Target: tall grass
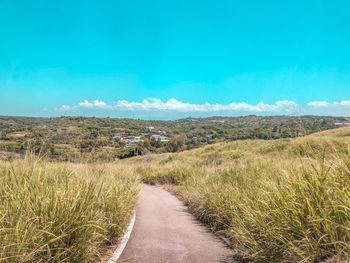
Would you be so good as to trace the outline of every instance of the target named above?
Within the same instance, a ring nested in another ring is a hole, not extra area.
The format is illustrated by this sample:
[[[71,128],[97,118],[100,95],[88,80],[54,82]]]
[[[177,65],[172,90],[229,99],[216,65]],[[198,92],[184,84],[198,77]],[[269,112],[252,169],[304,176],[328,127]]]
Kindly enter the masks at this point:
[[[129,168],[112,165],[72,164],[54,164],[27,156],[26,160],[16,160],[12,162],[0,162],[0,262],[95,262],[105,252],[108,245],[117,241],[125,229],[133,210],[136,201],[138,190],[138,179]]]
[[[226,235],[231,241],[241,258],[263,262],[317,262],[333,257],[350,260],[350,164],[348,146],[350,142],[348,137],[325,134],[293,140],[282,140],[270,142],[250,141],[221,144],[184,153],[158,158],[138,168],[145,182],[175,184],[175,190],[198,218],[208,224],[214,230]],[[214,159],[219,157],[220,163]]]

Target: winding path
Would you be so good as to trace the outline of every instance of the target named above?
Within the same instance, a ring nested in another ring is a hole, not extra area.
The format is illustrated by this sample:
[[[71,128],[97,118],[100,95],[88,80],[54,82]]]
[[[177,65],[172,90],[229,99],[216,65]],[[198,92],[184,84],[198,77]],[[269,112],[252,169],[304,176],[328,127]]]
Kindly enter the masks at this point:
[[[233,254],[232,250],[226,247],[224,243],[214,235],[204,226],[196,221],[192,215],[188,212],[186,207],[174,196],[162,189],[154,186],[144,185],[141,193],[136,212],[136,222],[129,240],[118,262],[143,263],[196,263],[233,262],[232,258]]]

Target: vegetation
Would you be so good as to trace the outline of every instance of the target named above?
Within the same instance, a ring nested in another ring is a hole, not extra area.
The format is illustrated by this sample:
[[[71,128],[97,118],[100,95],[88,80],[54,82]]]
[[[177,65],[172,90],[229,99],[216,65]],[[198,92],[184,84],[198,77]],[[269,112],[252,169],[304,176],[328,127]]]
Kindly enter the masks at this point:
[[[350,163],[349,155],[350,128],[341,128],[297,139],[284,139],[273,141],[250,140],[216,144],[198,149],[174,154],[166,154],[134,158],[126,161],[133,165],[138,164],[138,172],[142,175],[144,182],[165,184],[179,196],[199,219],[205,222],[214,230],[229,238],[241,258],[263,262],[317,262],[334,257],[349,260],[350,248]]]
[[[225,141],[232,141],[244,139],[273,139],[297,137],[328,129],[335,128],[335,123],[348,120],[340,117],[310,116],[295,117],[285,116],[265,117],[247,116],[245,117],[215,117],[198,119],[190,118],[173,121],[154,121],[123,119],[70,117],[50,118],[0,117],[0,156],[24,155],[27,149],[31,148],[36,154],[43,153],[48,157],[55,160],[80,162],[102,160],[111,161],[117,158],[124,158],[151,152],[157,153],[174,152],[196,148],[200,146]],[[129,144],[114,138],[121,133],[133,136],[141,136],[143,141],[136,144]],[[165,143],[152,139],[151,134],[166,135],[170,140]],[[153,127],[154,129],[148,131],[146,127]]]
[[[239,258],[264,262],[318,262],[333,258],[350,260],[350,127],[324,131],[303,137],[299,136],[334,127],[334,122],[347,120],[343,118],[321,117],[263,117],[249,116],[237,118],[188,119],[177,121],[147,121],[65,117],[50,119],[4,117],[0,119],[1,131],[0,149],[5,153],[14,153],[18,156],[30,147],[37,154],[44,152],[50,160],[41,160],[29,155],[24,159],[10,158],[0,162],[0,262],[96,262],[103,254],[109,245],[118,240],[131,216],[137,197],[140,175],[144,183],[165,185],[180,197],[198,218],[209,225],[213,230],[226,236],[238,252]],[[133,147],[128,147],[112,139],[115,134],[121,132],[138,135],[142,132],[147,140]],[[168,135],[170,139],[166,144],[153,140],[144,128],[150,125]],[[53,159],[63,161],[91,161],[135,157],[110,163],[91,163],[53,162]],[[193,149],[203,143],[204,147]]]
[[[4,161],[0,162],[0,262],[20,262],[24,263],[53,262],[96,262],[106,250],[109,245],[117,241],[122,234],[131,217],[137,197],[138,189],[138,180],[131,168],[122,165],[82,164],[56,164],[26,156],[26,160]]]

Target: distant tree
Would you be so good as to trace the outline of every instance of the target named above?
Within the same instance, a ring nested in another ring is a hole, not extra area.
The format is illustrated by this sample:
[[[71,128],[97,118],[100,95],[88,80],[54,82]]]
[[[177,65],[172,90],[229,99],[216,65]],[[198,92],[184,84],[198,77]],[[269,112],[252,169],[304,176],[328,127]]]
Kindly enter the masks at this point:
[[[143,143],[143,147],[149,150],[151,149],[151,143],[149,139],[145,139]]]
[[[170,152],[176,152],[182,150],[183,150],[184,147],[187,139],[186,135],[182,134],[182,135],[175,136],[172,138],[170,140],[166,146],[166,149]]]
[[[121,150],[117,153],[117,157],[120,159],[130,158],[131,157],[136,156],[144,154],[143,153],[142,147],[141,147],[137,145],[137,146],[129,148],[126,148]]]

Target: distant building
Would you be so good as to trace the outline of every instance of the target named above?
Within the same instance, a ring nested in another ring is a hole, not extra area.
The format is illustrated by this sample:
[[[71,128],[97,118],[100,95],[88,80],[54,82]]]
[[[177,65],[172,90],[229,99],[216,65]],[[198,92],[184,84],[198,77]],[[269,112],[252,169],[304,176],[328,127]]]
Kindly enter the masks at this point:
[[[129,136],[128,141],[128,142],[133,143],[139,143],[144,141],[141,136]]]
[[[112,138],[119,141],[127,141],[129,137],[129,135],[125,133],[119,133],[114,136]]]
[[[114,136],[113,139],[118,140],[118,141],[126,143],[125,146],[126,147],[130,147],[135,145],[135,144],[143,142],[142,136],[128,136],[130,135],[123,133],[121,133]]]
[[[165,136],[156,134],[152,134],[154,135],[151,135],[151,139],[153,139],[160,142],[169,142],[169,138]]]
[[[334,126],[350,126],[350,122],[338,122],[334,124],[336,125]]]
[[[126,148],[130,148],[136,145],[132,143],[127,142],[129,143],[127,143],[123,146]]]
[[[147,126],[146,129],[148,132],[152,132],[155,128],[152,126]]]

